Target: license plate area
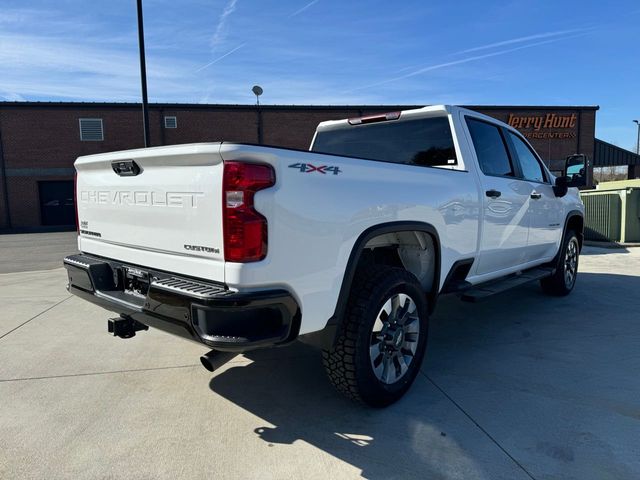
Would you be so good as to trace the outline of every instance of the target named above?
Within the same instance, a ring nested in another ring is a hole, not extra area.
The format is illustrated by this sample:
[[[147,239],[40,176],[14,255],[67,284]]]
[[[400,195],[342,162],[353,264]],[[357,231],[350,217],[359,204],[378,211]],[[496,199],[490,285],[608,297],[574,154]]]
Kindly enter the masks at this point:
[[[132,267],[123,267],[123,286],[124,292],[141,297],[146,297],[149,289],[150,281],[150,275],[148,272]]]

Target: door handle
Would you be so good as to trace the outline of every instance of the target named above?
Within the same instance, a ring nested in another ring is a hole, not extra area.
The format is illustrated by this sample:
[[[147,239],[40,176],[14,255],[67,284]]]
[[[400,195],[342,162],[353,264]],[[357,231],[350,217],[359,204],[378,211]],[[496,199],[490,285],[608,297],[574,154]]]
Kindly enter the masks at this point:
[[[543,196],[541,195],[543,194],[535,192],[532,192],[530,196],[532,200],[533,199],[539,199]]]
[[[492,198],[497,198],[501,196],[501,192],[493,189],[491,190],[486,191],[486,196]]]

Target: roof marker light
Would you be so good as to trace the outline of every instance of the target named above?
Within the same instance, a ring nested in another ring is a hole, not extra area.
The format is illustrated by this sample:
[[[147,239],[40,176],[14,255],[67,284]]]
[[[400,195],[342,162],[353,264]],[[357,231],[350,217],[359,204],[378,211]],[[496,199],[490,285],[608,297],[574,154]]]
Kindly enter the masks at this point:
[[[369,123],[373,123],[391,120],[396,120],[400,118],[402,112],[399,111],[395,112],[391,112],[384,114],[372,115],[368,116],[358,117],[348,119],[348,123],[351,125],[357,125]]]

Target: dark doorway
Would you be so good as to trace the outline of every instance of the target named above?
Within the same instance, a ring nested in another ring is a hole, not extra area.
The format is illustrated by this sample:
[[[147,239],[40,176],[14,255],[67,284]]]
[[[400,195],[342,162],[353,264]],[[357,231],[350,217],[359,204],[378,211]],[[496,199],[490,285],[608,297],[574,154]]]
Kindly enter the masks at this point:
[[[70,226],[75,224],[74,181],[42,181],[38,183],[42,224],[46,226],[51,226],[55,225],[64,226]]]

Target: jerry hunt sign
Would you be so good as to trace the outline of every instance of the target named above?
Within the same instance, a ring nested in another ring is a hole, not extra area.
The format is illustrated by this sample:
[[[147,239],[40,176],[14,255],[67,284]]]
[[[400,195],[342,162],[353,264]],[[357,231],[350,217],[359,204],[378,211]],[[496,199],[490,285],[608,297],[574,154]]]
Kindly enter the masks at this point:
[[[576,137],[575,129],[577,125],[577,118],[576,114],[564,115],[560,115],[553,113],[549,113],[545,115],[531,116],[521,116],[510,114],[507,123],[511,126],[521,131],[526,138],[543,139],[570,139]]]

